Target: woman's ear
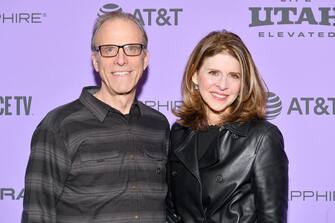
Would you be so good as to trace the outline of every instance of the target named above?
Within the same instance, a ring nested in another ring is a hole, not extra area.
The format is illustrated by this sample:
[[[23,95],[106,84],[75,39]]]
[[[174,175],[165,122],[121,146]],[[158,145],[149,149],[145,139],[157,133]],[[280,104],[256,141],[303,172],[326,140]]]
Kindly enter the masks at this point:
[[[196,71],[192,76],[192,80],[193,84],[198,85],[198,75]]]

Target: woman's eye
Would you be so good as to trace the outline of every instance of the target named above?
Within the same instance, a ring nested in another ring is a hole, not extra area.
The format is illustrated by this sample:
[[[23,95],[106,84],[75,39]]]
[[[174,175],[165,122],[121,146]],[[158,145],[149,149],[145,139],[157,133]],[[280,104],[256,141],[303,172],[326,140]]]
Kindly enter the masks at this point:
[[[209,74],[213,76],[218,76],[219,74],[219,72],[215,71],[209,71]]]
[[[231,73],[230,76],[234,79],[239,79],[240,77],[240,75],[239,74]]]

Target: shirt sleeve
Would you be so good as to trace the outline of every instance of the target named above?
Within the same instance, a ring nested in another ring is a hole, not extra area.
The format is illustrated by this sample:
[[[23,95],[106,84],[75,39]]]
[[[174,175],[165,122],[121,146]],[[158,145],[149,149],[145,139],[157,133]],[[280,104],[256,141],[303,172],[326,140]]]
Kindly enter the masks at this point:
[[[31,151],[27,167],[25,179],[25,190],[23,204],[23,210],[21,223],[56,223],[57,219],[56,208],[57,202],[63,189],[65,180],[70,166],[70,160],[68,156],[65,144],[63,139],[59,133],[54,131],[44,124],[43,123],[38,126],[33,135],[31,145]]]
[[[254,175],[253,188],[255,192],[255,202],[257,213],[257,222],[262,223],[287,223],[288,191],[288,160],[284,150],[284,143],[282,135],[277,127],[273,127],[266,132],[260,139],[254,166]]]

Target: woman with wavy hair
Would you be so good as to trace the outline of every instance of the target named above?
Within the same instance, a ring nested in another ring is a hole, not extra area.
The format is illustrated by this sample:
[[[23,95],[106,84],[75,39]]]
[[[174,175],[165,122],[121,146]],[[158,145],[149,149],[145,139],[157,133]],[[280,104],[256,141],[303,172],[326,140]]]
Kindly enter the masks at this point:
[[[215,223],[285,223],[287,216],[288,170],[288,162],[284,149],[283,137],[280,131],[276,126],[265,120],[266,88],[261,78],[249,51],[238,35],[225,31],[210,32],[199,42],[190,56],[185,70],[182,85],[183,104],[174,114],[179,118],[171,130],[171,145],[169,153],[168,170],[169,193],[168,198],[168,221],[175,222],[198,223],[202,222]]]

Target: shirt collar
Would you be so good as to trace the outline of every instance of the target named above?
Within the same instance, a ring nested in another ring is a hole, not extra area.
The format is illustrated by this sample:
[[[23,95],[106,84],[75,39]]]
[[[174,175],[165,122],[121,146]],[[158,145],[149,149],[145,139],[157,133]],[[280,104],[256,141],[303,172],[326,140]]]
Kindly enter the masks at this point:
[[[112,107],[97,99],[93,94],[97,92],[100,88],[96,86],[88,86],[90,87],[85,87],[83,88],[79,99],[90,112],[101,122],[103,122],[110,111],[111,112],[116,113],[120,113],[118,110]],[[131,107],[130,114],[129,112],[130,116],[133,112],[133,110],[138,110],[140,115],[142,114],[141,107],[141,105],[140,107],[138,101],[135,97],[135,99]]]

